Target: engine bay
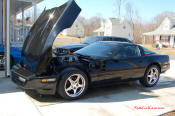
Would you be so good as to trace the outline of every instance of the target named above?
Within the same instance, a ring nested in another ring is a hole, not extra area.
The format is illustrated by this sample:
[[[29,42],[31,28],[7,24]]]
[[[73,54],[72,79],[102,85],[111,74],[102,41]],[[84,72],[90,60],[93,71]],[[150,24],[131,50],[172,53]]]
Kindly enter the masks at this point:
[[[53,53],[53,57],[49,64],[48,65],[46,69],[44,74],[49,74],[49,75],[51,74],[58,73],[63,69],[69,67],[78,67],[87,68],[85,69],[89,71],[94,70],[98,70],[105,69],[105,62],[104,60],[100,61],[94,58],[78,54],[72,53],[73,54],[59,55],[57,53]]]

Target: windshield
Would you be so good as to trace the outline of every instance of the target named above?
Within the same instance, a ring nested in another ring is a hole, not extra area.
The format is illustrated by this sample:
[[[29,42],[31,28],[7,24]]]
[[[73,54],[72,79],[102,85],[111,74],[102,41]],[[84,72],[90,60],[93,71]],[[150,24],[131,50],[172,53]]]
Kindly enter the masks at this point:
[[[94,43],[90,45],[75,52],[75,53],[87,56],[91,56],[102,57],[107,57],[105,58],[110,57],[116,52],[116,50],[120,47],[116,46],[115,46],[108,44],[97,42],[99,43]]]
[[[91,44],[97,41],[101,41],[102,39],[102,38],[95,36],[91,36],[93,37],[89,37],[81,43],[86,44]]]

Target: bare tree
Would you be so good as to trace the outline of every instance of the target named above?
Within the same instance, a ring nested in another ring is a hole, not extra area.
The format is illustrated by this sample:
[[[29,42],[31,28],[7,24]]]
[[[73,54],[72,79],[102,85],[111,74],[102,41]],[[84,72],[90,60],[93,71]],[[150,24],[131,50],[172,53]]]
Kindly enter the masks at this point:
[[[134,9],[132,5],[129,3],[128,2],[125,6],[126,10],[127,14],[126,12],[126,17],[125,17],[130,23],[134,33],[133,34],[134,38],[134,42],[140,44],[138,43],[142,43],[143,35],[143,33],[148,32],[149,32],[153,31],[159,27],[162,22],[166,17],[170,17],[175,16],[175,12],[163,12],[154,17],[150,22],[143,22],[140,16],[139,15],[138,10]],[[152,37],[146,37],[146,43],[147,43],[151,44],[152,42]]]
[[[101,19],[102,21],[101,17],[99,17],[95,16],[87,20],[87,24],[85,26],[85,35],[88,36],[94,35],[94,32],[93,31],[98,28],[100,28],[101,24]]]
[[[130,3],[127,3],[125,7],[126,9],[127,14],[126,12],[126,18],[131,22],[132,22],[133,25],[134,23],[135,11],[133,7]]]
[[[133,38],[134,36],[134,30],[135,30],[134,26],[134,22],[135,12],[132,5],[129,3],[127,3],[125,7],[126,9],[126,13],[127,11],[126,16],[127,21],[128,20],[133,31]]]
[[[103,18],[101,16],[97,15],[98,16],[94,16],[89,19],[84,18],[86,17],[80,16],[79,16],[77,20],[83,25],[85,32],[85,36],[90,36],[94,35],[94,32],[92,32],[98,28],[100,28],[101,24],[101,20],[103,20]]]
[[[118,18],[120,18],[121,14],[121,8],[124,4],[126,1],[127,0],[116,0],[118,13]]]

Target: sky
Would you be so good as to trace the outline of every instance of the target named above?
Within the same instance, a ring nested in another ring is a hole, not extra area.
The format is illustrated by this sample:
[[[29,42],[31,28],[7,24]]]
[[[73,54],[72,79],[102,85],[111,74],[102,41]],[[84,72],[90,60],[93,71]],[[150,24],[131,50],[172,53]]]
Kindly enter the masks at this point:
[[[125,0],[125,4],[128,3],[130,3],[134,8],[135,10],[136,8],[142,20],[149,21],[155,16],[165,11],[175,12],[175,0]],[[117,11],[116,4],[116,0],[75,0],[77,3],[82,9],[80,16],[83,16],[87,18],[90,18],[97,15],[102,17],[104,18],[117,17]],[[38,4],[38,8],[41,12],[46,6],[46,9],[52,8],[60,5],[67,1],[68,0],[44,0],[44,1]],[[122,12],[122,16],[125,16],[126,12],[125,10],[125,6],[124,4],[121,10]]]

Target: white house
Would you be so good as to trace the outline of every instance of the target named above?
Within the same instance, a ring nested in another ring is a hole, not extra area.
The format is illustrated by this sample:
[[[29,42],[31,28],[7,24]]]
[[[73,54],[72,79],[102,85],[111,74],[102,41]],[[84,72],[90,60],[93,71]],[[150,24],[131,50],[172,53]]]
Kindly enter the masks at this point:
[[[103,22],[102,20],[101,27],[93,32],[98,33],[98,35],[111,36],[123,37],[127,38],[132,41],[133,39],[133,28],[132,30],[131,26],[127,20],[118,18],[110,18],[106,20]]]
[[[77,20],[76,20],[72,26],[71,28],[67,29],[65,29],[62,33],[62,35],[76,37],[81,37],[79,38],[84,37],[84,28],[82,24]]]
[[[152,37],[153,44],[154,43],[160,43],[167,46],[171,47],[175,47],[175,17],[166,17],[163,21],[158,28],[151,32],[148,32],[143,34],[144,36],[144,40],[145,42],[145,37],[147,36]]]

